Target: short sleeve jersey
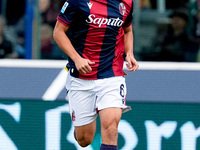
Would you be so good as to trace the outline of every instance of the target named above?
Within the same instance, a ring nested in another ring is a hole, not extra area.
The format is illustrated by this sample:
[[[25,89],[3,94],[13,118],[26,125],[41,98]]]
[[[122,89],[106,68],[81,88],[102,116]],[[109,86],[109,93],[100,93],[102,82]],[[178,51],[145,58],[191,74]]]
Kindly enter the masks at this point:
[[[115,76],[124,76],[123,68],[123,64],[124,60],[123,56],[124,52],[124,32],[123,28],[130,26],[132,22],[133,4],[133,0],[67,0],[63,6],[60,13],[56,19],[66,26],[70,26],[71,30],[71,42],[75,49],[82,57],[86,58],[95,63],[94,65],[91,65],[92,71],[86,74],[82,74],[78,72],[73,61],[69,57],[69,62],[67,65],[70,69],[70,74],[73,76],[78,78],[91,80],[107,78]]]

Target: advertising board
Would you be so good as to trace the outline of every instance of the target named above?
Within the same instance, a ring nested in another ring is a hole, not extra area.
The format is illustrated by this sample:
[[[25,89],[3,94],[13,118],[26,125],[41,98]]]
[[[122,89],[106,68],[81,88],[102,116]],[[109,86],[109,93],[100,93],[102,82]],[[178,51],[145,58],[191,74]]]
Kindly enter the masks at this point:
[[[118,144],[120,150],[196,150],[200,149],[200,94],[200,63],[175,63],[139,62],[140,67],[138,71],[129,74],[126,78],[128,91],[127,100],[127,104],[132,107],[132,111],[124,114],[119,124],[119,139]],[[101,142],[99,117],[97,120],[97,131],[95,135],[93,143],[89,146],[85,148],[81,148],[74,139],[73,134],[74,129],[70,119],[68,104],[66,100],[65,81],[68,74],[64,68],[68,61],[24,60],[0,60],[0,129],[0,149],[5,150],[85,150],[98,150]]]
[[[68,103],[65,101],[48,101],[36,100],[38,101],[30,100],[0,100],[0,149],[5,150],[32,150],[76,150],[98,150],[100,146],[101,142],[99,121],[99,117],[97,120],[97,130],[92,144],[85,148],[79,147],[73,136],[74,129],[71,123],[71,119],[69,113]],[[119,138],[118,142],[120,150],[196,150],[200,149],[200,104],[176,103],[159,103],[129,102],[128,105],[132,106],[132,110],[122,115],[122,119],[119,124]]]

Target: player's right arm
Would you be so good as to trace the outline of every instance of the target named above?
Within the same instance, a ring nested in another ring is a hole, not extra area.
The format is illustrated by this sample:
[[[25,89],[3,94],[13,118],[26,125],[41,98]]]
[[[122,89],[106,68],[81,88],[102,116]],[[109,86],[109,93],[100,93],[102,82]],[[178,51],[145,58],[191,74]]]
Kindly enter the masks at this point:
[[[65,26],[65,25],[58,21],[57,22],[54,29],[53,35],[54,39],[58,45],[62,50],[65,53],[73,60],[76,66],[77,70],[81,73],[85,74],[93,70],[92,69],[92,68],[89,66],[95,63],[89,60],[81,57],[74,48],[66,34],[66,33],[69,28],[69,26]]]

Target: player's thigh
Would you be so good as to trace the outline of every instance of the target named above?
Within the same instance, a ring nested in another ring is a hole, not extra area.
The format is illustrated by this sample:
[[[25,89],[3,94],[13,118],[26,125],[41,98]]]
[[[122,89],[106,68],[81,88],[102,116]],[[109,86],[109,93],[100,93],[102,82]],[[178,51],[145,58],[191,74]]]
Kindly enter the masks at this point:
[[[99,113],[101,124],[102,131],[104,129],[108,129],[106,128],[112,127],[117,129],[118,125],[122,115],[122,110],[121,108],[111,107],[112,108],[107,108],[100,111],[99,112]]]

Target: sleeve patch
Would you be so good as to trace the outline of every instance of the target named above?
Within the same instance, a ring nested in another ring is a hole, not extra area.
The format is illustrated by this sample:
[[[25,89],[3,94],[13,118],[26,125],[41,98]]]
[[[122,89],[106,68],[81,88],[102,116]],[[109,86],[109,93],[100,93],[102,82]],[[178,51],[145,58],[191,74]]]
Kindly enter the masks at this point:
[[[62,13],[64,13],[69,4],[68,2],[65,2],[61,10]]]

